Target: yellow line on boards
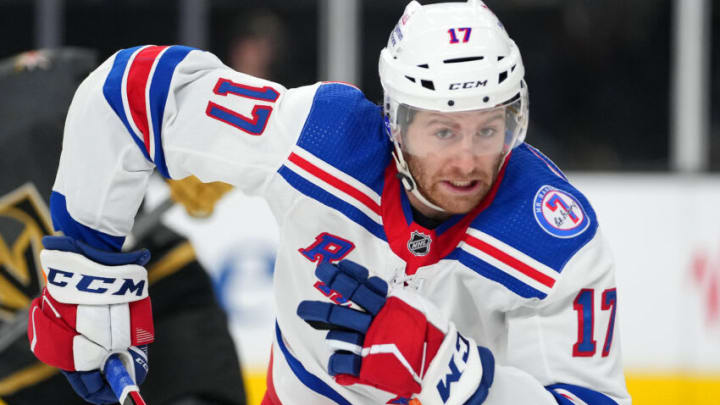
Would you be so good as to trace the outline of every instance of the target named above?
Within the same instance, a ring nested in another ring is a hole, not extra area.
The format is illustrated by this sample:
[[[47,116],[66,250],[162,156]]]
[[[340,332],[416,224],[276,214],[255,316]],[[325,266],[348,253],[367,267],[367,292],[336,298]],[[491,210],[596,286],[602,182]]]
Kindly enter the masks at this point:
[[[626,373],[626,383],[634,405],[668,405],[672,404],[699,405],[720,404],[720,374],[713,375],[709,374],[681,373],[674,374],[636,373]]]
[[[626,383],[631,396],[633,405],[701,405],[720,404],[720,374],[714,375],[709,374],[655,373],[645,373],[631,372],[626,374]],[[259,405],[265,392],[266,384],[266,370],[253,369],[244,371],[246,390],[248,398],[248,405]]]
[[[266,370],[256,369],[250,370],[243,370],[243,374],[247,401],[247,405],[260,405],[266,389]]]

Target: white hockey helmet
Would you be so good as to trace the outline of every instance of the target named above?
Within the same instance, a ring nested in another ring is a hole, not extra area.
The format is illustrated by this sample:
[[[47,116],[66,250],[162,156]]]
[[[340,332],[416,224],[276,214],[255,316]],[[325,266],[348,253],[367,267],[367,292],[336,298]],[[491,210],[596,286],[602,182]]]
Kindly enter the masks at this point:
[[[480,0],[431,4],[423,6],[414,0],[408,4],[402,17],[391,33],[386,47],[381,51],[379,62],[379,75],[384,91],[384,108],[387,130],[395,146],[395,159],[404,187],[429,207],[440,211],[444,210],[425,199],[418,191],[404,158],[401,135],[414,115],[408,111],[430,110],[445,113],[506,108],[505,136],[502,161],[510,150],[523,142],[527,130],[528,114],[528,91],[523,78],[524,69],[519,50],[493,12]]]

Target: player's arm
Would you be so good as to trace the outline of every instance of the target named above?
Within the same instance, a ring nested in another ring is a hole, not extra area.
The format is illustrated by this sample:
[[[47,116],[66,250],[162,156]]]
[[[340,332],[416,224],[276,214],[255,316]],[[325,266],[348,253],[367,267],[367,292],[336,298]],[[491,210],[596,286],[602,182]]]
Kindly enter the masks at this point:
[[[60,166],[50,202],[54,220],[67,235],[67,229],[89,227],[93,231],[83,235],[87,242],[97,247],[119,249],[123,236],[128,234],[144,193],[149,176],[155,170],[167,178],[179,179],[194,175],[204,182],[221,181],[234,185],[247,194],[263,194],[274,174],[289,154],[310,109],[316,85],[288,91],[278,84],[233,71],[208,52],[180,46],[164,47],[148,46],[122,50],[110,58],[86,79],[76,92],[67,117]]]
[[[74,387],[86,400],[97,403],[110,400],[112,395],[99,372],[111,353],[123,353],[137,382],[141,381],[147,368],[143,350],[136,349],[154,340],[143,252],[119,253],[143,197],[149,177],[155,169],[168,178],[180,179],[193,174],[204,181],[221,181],[234,185],[248,194],[263,194],[274,173],[288,154],[310,108],[314,86],[288,91],[279,85],[236,72],[226,67],[211,53],[180,46],[163,47],[147,46],[118,51],[85,79],[75,94],[67,116],[60,163],[50,202],[53,225],[66,236],[47,238],[41,260],[49,285],[34,303],[27,329],[33,351],[40,360],[64,370]]]
[[[558,281],[549,295],[536,306],[521,308],[507,313],[508,341],[505,358],[496,365],[494,383],[486,402],[488,404],[521,403],[552,404],[630,404],[630,399],[626,389],[622,370],[619,333],[616,316],[618,309],[618,300],[612,258],[599,229],[594,238],[574,255],[564,268]]]

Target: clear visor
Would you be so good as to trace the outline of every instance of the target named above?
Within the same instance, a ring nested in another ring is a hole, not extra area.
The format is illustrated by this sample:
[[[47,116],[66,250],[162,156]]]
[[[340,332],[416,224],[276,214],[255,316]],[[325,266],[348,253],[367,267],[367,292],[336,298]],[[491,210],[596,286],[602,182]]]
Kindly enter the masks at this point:
[[[502,105],[486,109],[456,112],[443,112],[420,109],[402,104],[398,107],[396,124],[392,131],[392,140],[398,143],[404,154],[419,157],[434,155],[450,156],[468,154],[475,156],[503,155],[509,152],[522,132],[523,124],[523,112],[522,97]]]

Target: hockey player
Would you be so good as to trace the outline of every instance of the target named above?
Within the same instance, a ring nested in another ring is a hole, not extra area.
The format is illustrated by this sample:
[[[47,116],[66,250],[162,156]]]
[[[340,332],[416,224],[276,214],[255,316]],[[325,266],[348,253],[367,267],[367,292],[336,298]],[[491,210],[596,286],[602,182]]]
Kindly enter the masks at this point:
[[[4,151],[0,163],[0,308],[0,405],[81,404],[87,403],[76,394],[58,369],[42,364],[33,356],[26,335],[30,303],[40,292],[44,282],[38,258],[42,246],[41,238],[54,232],[47,206],[58,162],[63,126],[68,106],[79,83],[98,64],[95,53],[87,49],[61,48],[28,52],[0,61],[0,150]],[[138,244],[153,253],[147,265],[153,309],[158,335],[178,336],[167,344],[153,347],[150,352],[154,369],[143,386],[145,398],[153,405],[242,405],[246,403],[243,384],[234,344],[230,336],[225,315],[215,299],[210,279],[198,261],[188,241],[149,215],[143,215],[133,235]],[[196,214],[205,214],[212,209],[211,203],[226,186],[209,184],[200,188],[184,180],[172,183],[173,195]],[[191,325],[204,328],[208,336],[182,333]],[[202,344],[213,345],[213,353],[205,353]],[[38,109],[38,97],[44,97],[42,108]],[[200,355],[206,357],[201,364],[194,360]],[[189,187],[193,189],[193,199],[187,197]]]
[[[154,169],[175,180],[193,174],[204,181],[223,181],[268,201],[281,227],[274,282],[277,321],[264,404],[630,404],[622,372],[615,320],[617,301],[612,260],[589,202],[548,159],[524,142],[528,116],[528,94],[520,52],[494,14],[479,0],[423,5],[410,1],[380,56],[380,78],[386,94],[382,108],[369,102],[358,89],[344,84],[323,83],[292,89],[231,70],[209,53],[184,47],[145,46],[121,50],[91,74],[79,88],[68,115],[60,164],[50,208],[66,239],[46,239],[43,261],[49,283],[41,299],[35,300],[28,329],[33,351],[42,360],[78,374],[101,369],[109,352],[127,353],[152,340],[144,270],[137,254],[114,254],[130,230],[148,177]]]

